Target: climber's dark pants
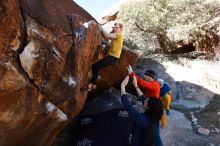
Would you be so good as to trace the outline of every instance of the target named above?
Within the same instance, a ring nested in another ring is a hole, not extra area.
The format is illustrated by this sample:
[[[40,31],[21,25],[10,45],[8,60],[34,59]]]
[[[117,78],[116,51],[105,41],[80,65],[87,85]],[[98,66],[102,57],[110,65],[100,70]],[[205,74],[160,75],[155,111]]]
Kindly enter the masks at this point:
[[[116,63],[118,60],[118,58],[112,56],[108,56],[98,61],[92,65],[92,77],[90,81],[90,83],[95,84],[96,84],[97,79],[99,74],[100,69],[101,69],[110,65],[116,64]]]

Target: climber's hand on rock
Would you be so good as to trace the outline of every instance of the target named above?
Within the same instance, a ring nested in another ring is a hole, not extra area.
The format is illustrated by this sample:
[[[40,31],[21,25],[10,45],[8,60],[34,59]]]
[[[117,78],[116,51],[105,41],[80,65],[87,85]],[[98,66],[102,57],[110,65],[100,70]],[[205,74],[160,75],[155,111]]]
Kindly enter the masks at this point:
[[[87,29],[88,29],[88,25],[90,25],[86,22],[82,25]]]
[[[129,64],[128,69],[129,76],[133,71],[133,70],[131,66]]]

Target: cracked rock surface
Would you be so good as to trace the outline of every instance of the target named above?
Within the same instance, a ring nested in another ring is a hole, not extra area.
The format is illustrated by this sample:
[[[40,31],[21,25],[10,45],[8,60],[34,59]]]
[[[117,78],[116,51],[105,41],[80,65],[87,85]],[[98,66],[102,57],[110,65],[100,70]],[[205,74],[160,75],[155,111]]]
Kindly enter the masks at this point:
[[[0,145],[7,146],[19,145],[26,146],[41,146],[52,145],[56,137],[66,124],[76,116],[82,109],[87,96],[87,92],[80,92],[80,87],[88,82],[91,64],[101,57],[101,49],[98,47],[102,39],[100,29],[93,17],[71,0],[56,0],[50,1],[44,0],[40,1],[32,0],[5,0],[0,2],[0,104]],[[123,50],[123,54],[127,54],[127,58],[121,57],[128,62],[117,63],[119,75],[108,84],[108,75],[103,70],[102,77],[103,82],[109,87],[118,82],[120,78],[124,75],[126,68],[120,67],[121,66],[133,65],[136,61],[137,55],[131,51]],[[84,22],[88,22],[88,28],[83,27]],[[71,14],[72,21],[66,18]],[[74,32],[74,37],[71,36],[72,33],[71,24]],[[115,68],[109,68],[108,72]]]

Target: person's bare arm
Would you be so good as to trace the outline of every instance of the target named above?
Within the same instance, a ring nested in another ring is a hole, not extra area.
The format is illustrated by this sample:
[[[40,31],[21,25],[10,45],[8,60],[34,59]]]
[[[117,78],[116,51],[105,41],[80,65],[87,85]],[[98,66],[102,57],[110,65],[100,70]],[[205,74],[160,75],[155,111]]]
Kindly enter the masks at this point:
[[[139,88],[137,84],[137,81],[136,76],[133,76],[133,86],[135,87],[136,91],[137,92],[139,97],[143,96],[143,93]]]
[[[112,39],[117,39],[118,35],[118,33],[110,33],[106,32],[101,26],[101,31],[102,35],[104,38],[114,40]]]
[[[129,76],[126,76],[126,77],[121,84],[121,95],[127,94],[126,93],[125,86],[127,85],[129,80]]]

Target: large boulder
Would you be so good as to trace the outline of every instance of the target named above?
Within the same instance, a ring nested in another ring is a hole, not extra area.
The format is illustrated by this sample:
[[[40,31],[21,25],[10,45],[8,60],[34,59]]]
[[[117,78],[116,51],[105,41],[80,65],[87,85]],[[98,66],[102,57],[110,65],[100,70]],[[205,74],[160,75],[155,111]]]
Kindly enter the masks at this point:
[[[219,60],[220,58],[220,18],[218,15],[214,15],[213,13],[213,18],[211,19],[207,22],[203,24],[198,28],[200,31],[200,33],[191,32],[186,39],[178,41],[177,44],[177,48],[172,52],[175,53],[185,53],[189,52],[196,51],[197,55],[198,56],[202,56],[206,58],[207,59],[212,59]]]
[[[99,90],[104,89],[105,89],[111,86],[111,85],[120,84],[121,81],[128,75],[128,71],[127,69],[128,65],[134,66],[135,62],[136,63],[138,56],[135,52],[125,47],[124,47],[121,54],[120,59],[115,65],[110,66],[103,69],[101,69],[100,74],[100,78],[98,78],[97,83],[97,87]]]
[[[207,52],[208,59],[209,58],[220,59],[220,17],[218,16],[216,17],[215,17],[211,20],[205,24],[203,24],[201,28],[203,32],[204,33],[200,36],[199,37],[197,36],[196,46],[196,50],[198,51],[202,51]]]
[[[0,2],[0,7],[1,14],[0,37],[0,65],[1,69],[0,90],[0,98],[1,104],[0,109],[1,113],[0,120],[0,145],[51,145],[59,132],[64,127],[68,120],[77,115],[82,108],[87,94],[79,92],[79,87],[87,81],[87,75],[89,71],[89,67],[82,67],[82,64],[87,64],[93,60],[93,56],[96,48],[101,40],[100,30],[94,21],[90,21],[88,29],[81,27],[84,22],[89,20],[93,20],[93,18],[73,2],[69,0],[64,2],[58,1],[21,1],[8,0]],[[72,38],[70,34],[72,33],[66,17],[69,13],[80,14],[83,16],[74,16],[73,21],[74,29],[76,37],[74,47]]]
[[[56,137],[66,124],[76,116],[80,112],[84,105],[87,96],[87,92],[81,92],[79,88],[88,82],[91,69],[91,64],[97,60],[100,52],[98,47],[102,39],[100,29],[95,20],[90,15],[71,0],[55,0],[51,1],[43,0],[39,1],[33,0],[6,0],[0,2],[0,82],[0,128],[0,145],[9,146],[20,145],[24,146],[35,145],[52,145]],[[133,64],[135,61],[127,61],[124,65]],[[109,75],[103,75],[102,79],[109,78]],[[118,80],[115,80],[108,85],[109,87]],[[74,28],[72,33],[71,25]],[[87,22],[88,26],[84,24]],[[72,18],[71,20],[66,18]]]

